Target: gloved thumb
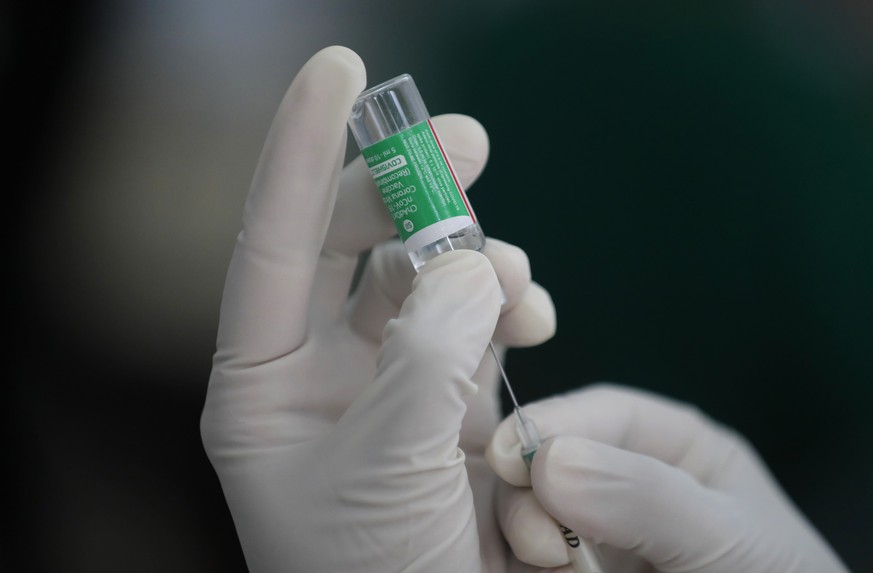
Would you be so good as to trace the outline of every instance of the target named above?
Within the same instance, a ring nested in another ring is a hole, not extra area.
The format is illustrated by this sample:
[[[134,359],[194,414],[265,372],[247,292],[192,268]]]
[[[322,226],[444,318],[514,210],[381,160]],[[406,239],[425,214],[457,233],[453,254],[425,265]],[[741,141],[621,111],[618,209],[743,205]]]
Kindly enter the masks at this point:
[[[477,391],[471,379],[483,356],[494,330],[500,309],[500,292],[496,275],[489,261],[478,252],[465,250],[445,253],[429,261],[414,279],[412,291],[401,307],[398,317],[389,321],[385,327],[374,380],[343,415],[336,429],[338,434],[350,430],[352,441],[358,436],[379,434],[382,463],[407,463],[411,456],[434,455],[428,448],[440,447],[442,459],[455,457],[453,452],[464,411],[463,395]]]
[[[534,493],[547,513],[579,534],[594,541],[633,552],[662,571],[705,572],[754,569],[739,567],[744,561],[743,556],[760,558],[760,553],[755,546],[762,520],[755,520],[752,513],[737,505],[737,500],[710,489],[687,473],[654,458],[620,449],[588,439],[572,436],[548,439],[535,455],[531,469],[531,480]],[[780,548],[771,546],[768,550],[778,556]]]
[[[427,263],[413,281],[413,289],[400,308],[399,316],[387,322],[374,376],[339,420],[322,450],[336,455],[336,467],[345,504],[350,508],[365,507],[382,512],[379,527],[368,525],[366,534],[371,540],[382,535],[394,538],[383,546],[395,546],[400,538],[412,556],[418,548],[422,559],[435,555],[431,542],[436,539],[453,547],[452,554],[467,565],[433,564],[436,570],[465,570],[471,556],[479,556],[472,496],[457,441],[465,409],[464,395],[477,391],[471,380],[482,359],[497,322],[500,306],[500,289],[494,270],[486,257],[476,251],[456,251],[442,254]],[[429,570],[425,563],[418,561],[419,570]]]

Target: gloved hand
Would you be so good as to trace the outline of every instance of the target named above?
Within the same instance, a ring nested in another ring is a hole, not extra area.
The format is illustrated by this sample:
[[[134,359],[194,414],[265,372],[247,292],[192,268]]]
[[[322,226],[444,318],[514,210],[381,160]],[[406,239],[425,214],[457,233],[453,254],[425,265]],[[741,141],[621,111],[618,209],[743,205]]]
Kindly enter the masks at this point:
[[[341,170],[351,103],[366,84],[363,65],[355,53],[338,46],[319,51],[298,73],[279,109],[256,172],[226,282],[214,363],[201,423],[204,446],[219,476],[250,571],[360,572],[505,570],[506,549],[493,518],[494,477],[484,460],[484,448],[499,420],[495,362],[485,351],[492,336],[501,347],[541,343],[554,332],[554,310],[547,292],[531,281],[527,259],[522,250],[489,238],[484,254],[468,251],[449,252],[431,260],[417,276],[401,244],[390,241],[373,249],[355,291],[349,296],[361,252],[396,232],[362,159]],[[470,184],[483,168],[488,150],[487,138],[479,123],[460,115],[433,118],[463,183]],[[500,286],[507,300],[500,306]]]
[[[503,420],[485,454],[491,466],[506,482],[499,490],[498,513],[501,527],[518,559],[540,567],[559,567],[567,562],[567,549],[555,526],[555,519],[580,535],[601,544],[607,572],[651,571],[713,573],[826,573],[847,571],[839,558],[787,498],[753,450],[740,435],[713,422],[692,407],[633,389],[602,385],[525,406],[525,413],[536,423],[544,440],[528,471],[520,457],[520,447],[513,417]],[[540,570],[529,566],[517,566],[518,571]]]

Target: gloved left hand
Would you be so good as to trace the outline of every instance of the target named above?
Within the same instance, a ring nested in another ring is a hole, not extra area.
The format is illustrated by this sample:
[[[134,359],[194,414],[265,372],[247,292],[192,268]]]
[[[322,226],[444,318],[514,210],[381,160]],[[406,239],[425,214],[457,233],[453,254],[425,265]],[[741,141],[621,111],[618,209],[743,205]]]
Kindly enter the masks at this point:
[[[247,201],[243,227],[231,262],[222,303],[217,349],[201,424],[204,445],[222,483],[249,568],[254,572],[293,571],[501,571],[507,555],[493,518],[493,476],[483,460],[484,449],[499,419],[495,362],[485,351],[490,338],[506,346],[541,343],[554,332],[554,309],[546,292],[531,281],[526,257],[520,249],[490,239],[484,255],[470,251],[448,252],[427,263],[417,277],[402,247],[394,241],[374,249],[357,289],[348,297],[360,252],[395,233],[363,162],[357,160],[341,172],[347,120],[353,100],[365,86],[364,68],[356,54],[335,46],[318,52],[297,75],[277,114]],[[467,117],[450,116],[434,119],[463,182],[468,185],[480,172],[487,156],[487,139],[480,125]],[[507,302],[500,306],[501,286]]]

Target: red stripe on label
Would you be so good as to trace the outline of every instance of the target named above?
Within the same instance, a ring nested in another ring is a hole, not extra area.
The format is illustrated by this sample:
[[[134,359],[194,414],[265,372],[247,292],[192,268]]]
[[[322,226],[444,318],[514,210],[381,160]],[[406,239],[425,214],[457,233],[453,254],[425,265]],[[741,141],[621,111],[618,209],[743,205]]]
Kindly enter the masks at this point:
[[[449,160],[441,142],[438,137],[429,118],[426,121],[433,136],[438,146],[451,175],[461,196],[469,215],[473,221],[473,223],[476,223],[476,219],[463,188],[460,183]]]

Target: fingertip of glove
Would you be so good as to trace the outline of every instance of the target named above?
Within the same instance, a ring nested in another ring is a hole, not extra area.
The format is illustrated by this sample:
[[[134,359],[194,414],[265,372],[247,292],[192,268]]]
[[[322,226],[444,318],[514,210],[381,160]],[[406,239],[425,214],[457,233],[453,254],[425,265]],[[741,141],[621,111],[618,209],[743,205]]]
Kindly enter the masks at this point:
[[[500,301],[500,286],[495,272],[489,260],[481,253],[471,250],[457,250],[441,254],[427,262],[416,277],[415,281],[428,281],[435,280],[440,281],[444,278],[450,278],[449,283],[453,288],[457,288],[457,294],[463,295],[463,304],[468,304],[493,306],[495,324],[499,313]]]
[[[548,292],[539,285],[531,282],[521,301],[502,315],[494,338],[510,347],[526,347],[538,345],[552,338],[556,331],[556,314],[553,302]]]
[[[490,264],[484,256],[477,252],[469,250],[459,250],[441,254],[427,262],[414,278],[410,295],[404,299],[398,318],[403,320],[389,322],[384,335],[401,327],[404,331],[405,347],[427,348],[432,360],[438,360],[439,355],[450,362],[455,362],[458,356],[463,355],[473,360],[471,376],[481,360],[486,345],[491,338],[498,319],[500,303],[500,291],[496,276]],[[441,343],[434,344],[435,339]]]
[[[418,278],[449,272],[453,273],[458,279],[465,278],[494,282],[497,287],[497,276],[491,264],[485,256],[477,251],[464,249],[440,254],[426,263],[419,272]]]
[[[441,137],[447,137],[456,138],[465,142],[465,147],[472,149],[484,150],[486,157],[490,146],[490,140],[486,130],[482,124],[477,120],[470,116],[462,114],[451,113],[435,116],[433,119],[440,133]]]
[[[525,298],[529,313],[534,320],[531,321],[530,332],[530,336],[533,344],[538,344],[551,338],[555,335],[557,326],[556,312],[553,301],[548,291],[537,283],[532,283]]]
[[[483,252],[490,261],[496,272],[505,296],[504,312],[518,304],[523,297],[531,281],[531,275],[529,261],[526,253],[520,247],[489,237]]]
[[[335,45],[323,48],[314,54],[305,65],[303,69],[317,69],[329,74],[335,82],[344,80],[350,83],[349,87],[356,94],[361,92],[366,86],[366,68],[360,56],[352,50],[343,46]]]
[[[316,52],[315,56],[329,58],[334,58],[339,61],[343,61],[354,67],[359,68],[363,70],[364,66],[363,62],[359,55],[350,48],[340,45],[330,45]]]
[[[530,473],[521,456],[520,444],[514,430],[514,424],[512,419],[506,419],[496,430],[485,451],[485,458],[492,470],[502,479],[508,483],[517,487],[531,487]]]
[[[455,170],[464,187],[471,185],[480,175],[486,164],[490,150],[490,143],[487,133],[482,125],[472,117],[458,114],[447,114],[434,117],[433,122]]]
[[[553,518],[545,512],[529,489],[515,491],[508,495],[497,496],[501,499],[500,516],[501,527],[514,553],[522,562],[539,567],[552,568],[567,564],[568,558],[565,541],[555,524]]]

